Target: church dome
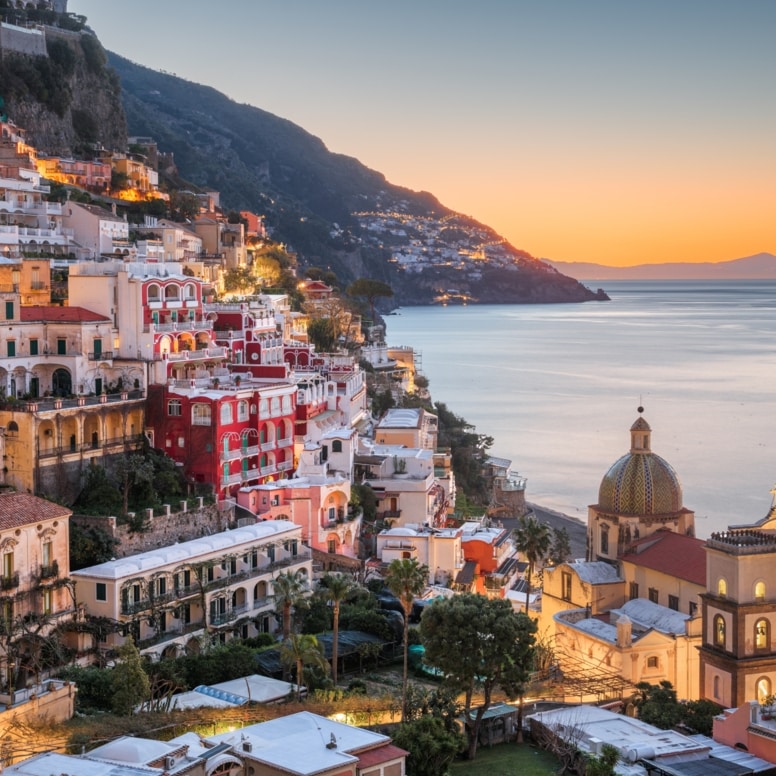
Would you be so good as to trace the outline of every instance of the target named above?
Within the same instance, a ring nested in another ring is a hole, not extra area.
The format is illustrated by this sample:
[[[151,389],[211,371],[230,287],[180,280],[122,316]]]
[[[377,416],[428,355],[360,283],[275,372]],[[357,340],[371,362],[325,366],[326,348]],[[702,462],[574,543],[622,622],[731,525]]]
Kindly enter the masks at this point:
[[[642,416],[631,427],[631,451],[615,462],[603,477],[599,491],[598,507],[603,511],[623,515],[663,515],[679,512],[683,508],[681,486],[676,472],[665,460],[651,451],[650,446],[651,429]]]

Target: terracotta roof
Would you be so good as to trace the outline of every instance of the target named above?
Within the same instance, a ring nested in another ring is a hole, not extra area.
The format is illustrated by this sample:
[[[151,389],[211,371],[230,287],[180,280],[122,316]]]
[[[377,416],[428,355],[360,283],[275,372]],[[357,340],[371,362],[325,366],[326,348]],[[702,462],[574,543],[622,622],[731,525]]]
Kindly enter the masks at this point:
[[[71,510],[58,504],[24,493],[13,492],[0,494],[0,530],[9,529],[31,524],[43,520],[49,520],[59,518],[63,519],[68,517],[72,514]]]
[[[394,760],[406,756],[408,752],[392,744],[386,744],[357,754],[359,759],[358,766],[360,770]]]
[[[659,531],[633,544],[629,551],[621,556],[620,560],[667,574],[706,587],[706,557],[704,549],[705,541],[700,539],[668,531]]]
[[[110,318],[82,307],[73,306],[41,305],[39,306],[23,306],[19,308],[21,320],[27,322],[41,321],[50,322],[111,322]]]

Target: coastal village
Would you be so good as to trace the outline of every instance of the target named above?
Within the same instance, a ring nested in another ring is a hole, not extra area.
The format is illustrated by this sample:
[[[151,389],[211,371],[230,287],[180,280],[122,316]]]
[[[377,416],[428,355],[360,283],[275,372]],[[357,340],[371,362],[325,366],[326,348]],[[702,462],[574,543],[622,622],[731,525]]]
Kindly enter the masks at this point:
[[[599,482],[591,482],[587,525],[531,507],[527,480],[474,433],[451,436],[450,425],[468,425],[431,399],[417,352],[391,343],[373,303],[391,290],[364,282],[349,295],[321,272],[296,275],[293,248],[277,244],[260,214],[225,210],[216,191],[186,191],[188,213],[178,219],[157,170],[164,152],[152,137],[130,137],[130,148],[79,159],[52,156],[28,141],[25,129],[6,116],[0,123],[0,453],[0,771],[18,775],[83,774],[90,776],[299,774],[389,776],[420,773],[425,752],[402,727],[435,715],[412,694],[438,691],[453,672],[440,654],[439,634],[453,656],[467,617],[444,633],[444,612],[494,615],[470,644],[508,639],[490,674],[485,657],[468,667],[471,685],[453,683],[459,702],[435,735],[457,735],[450,756],[492,746],[542,746],[569,772],[676,775],[776,773],[776,581],[769,570],[776,557],[776,509],[701,540],[674,468],[653,450],[653,431],[641,406]],[[126,719],[196,712],[158,735],[116,732],[107,739],[59,736],[89,697],[88,668],[123,677],[108,693]],[[411,272],[421,263],[468,261],[472,274],[486,254],[508,263],[499,246],[461,232],[456,250],[435,246],[427,224],[413,251],[393,256]],[[251,650],[250,670],[219,681],[184,681],[152,669],[222,655],[235,644]],[[663,727],[643,712],[662,690],[676,707],[709,714],[709,729],[701,733],[682,717]],[[416,227],[400,214],[360,213],[361,226],[377,241]],[[383,671],[394,677],[390,704],[366,685]],[[155,214],[129,220],[128,204],[156,203]],[[293,288],[278,287],[279,266],[293,275]],[[32,34],[3,22],[5,38]],[[439,232],[462,227],[439,222]],[[465,492],[474,480],[480,497]]]

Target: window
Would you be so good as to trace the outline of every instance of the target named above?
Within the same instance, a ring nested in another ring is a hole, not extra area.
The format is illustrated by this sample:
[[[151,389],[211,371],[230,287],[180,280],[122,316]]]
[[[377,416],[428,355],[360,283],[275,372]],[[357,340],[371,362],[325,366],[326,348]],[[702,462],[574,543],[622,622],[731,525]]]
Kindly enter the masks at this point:
[[[766,593],[765,583],[762,581],[758,581],[755,585],[754,592],[756,601],[764,601]]]
[[[655,588],[648,588],[648,597],[651,602],[658,604],[659,602],[659,591]]]
[[[164,596],[167,591],[167,579],[164,577],[159,577],[157,580],[157,592],[158,596]]]
[[[14,563],[14,552],[7,552],[3,554],[3,576],[5,579],[9,579],[13,576],[15,568]]]
[[[696,602],[690,602],[689,605],[689,613],[690,617],[695,617],[697,614],[697,610],[698,606]]]
[[[174,284],[169,284],[164,288],[165,294],[165,300],[179,300],[179,287]]]
[[[342,451],[342,444],[341,440],[333,440],[332,443],[332,453],[341,453]]]
[[[211,425],[211,408],[209,404],[195,403],[192,407],[192,425],[208,426]]]
[[[767,677],[761,677],[756,684],[756,698],[759,703],[763,704],[770,695],[771,697],[771,680]]]
[[[327,545],[327,550],[329,554],[336,554],[336,540],[332,539],[329,539]]]
[[[639,585],[635,582],[631,582],[629,588],[629,596],[630,600],[638,599],[639,595]]]
[[[6,320],[13,320],[14,316],[14,305],[13,301],[5,301],[5,316]]]
[[[16,353],[16,343],[12,340],[7,340],[7,357],[15,357]]]
[[[106,602],[107,600],[107,587],[106,583],[100,583],[96,583],[95,598],[97,601]]]
[[[64,338],[57,338],[57,355],[67,355],[67,340]]]
[[[718,647],[724,648],[726,641],[726,625],[723,616],[718,614],[714,616],[713,623],[713,637],[714,645]]]
[[[30,356],[37,356],[39,353],[39,343],[38,339],[32,338],[34,339],[30,339],[29,345],[30,351]]]
[[[601,554],[608,554],[609,550],[609,525],[602,525],[600,533],[600,550]]]
[[[766,650],[770,648],[769,629],[769,623],[767,619],[761,618],[756,621],[755,626],[755,649],[760,650]]]
[[[220,423],[223,425],[227,425],[233,423],[233,418],[232,403],[226,402],[221,404],[220,411]]]
[[[274,563],[275,561],[275,549],[276,549],[274,545],[269,545],[267,548],[267,553],[268,559],[270,563]]]
[[[148,302],[158,302],[160,299],[160,289],[158,285],[154,284],[148,286]]]
[[[722,597],[726,597],[727,593],[727,584],[725,578],[719,578],[717,585],[717,592],[718,596]]]
[[[44,615],[48,615],[52,613],[52,591],[49,587],[42,590],[41,597],[42,612]]]
[[[248,420],[249,416],[248,402],[244,400],[240,400],[237,405],[237,421],[243,422]]]
[[[177,417],[182,415],[182,404],[180,400],[176,399],[168,400],[168,415]]]
[[[669,608],[675,611],[679,611],[679,597],[672,595],[668,595],[668,604]]]
[[[659,666],[659,660],[657,656],[651,656],[647,658],[647,668],[657,669]]]
[[[563,600],[567,601],[571,601],[572,587],[572,577],[571,573],[567,572],[562,572],[562,596]]]

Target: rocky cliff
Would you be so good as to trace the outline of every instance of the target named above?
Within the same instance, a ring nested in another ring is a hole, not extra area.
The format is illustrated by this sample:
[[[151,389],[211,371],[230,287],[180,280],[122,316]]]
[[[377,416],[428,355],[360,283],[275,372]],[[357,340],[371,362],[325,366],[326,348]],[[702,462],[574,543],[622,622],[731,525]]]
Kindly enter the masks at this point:
[[[106,54],[98,39],[88,31],[74,31],[47,26],[33,32],[38,36],[27,44],[23,30],[12,37],[4,36],[0,60],[0,93],[5,103],[4,112],[20,127],[26,130],[29,142],[41,151],[52,155],[75,156],[91,155],[96,145],[111,150],[126,150],[127,131],[118,76],[108,65]]]

